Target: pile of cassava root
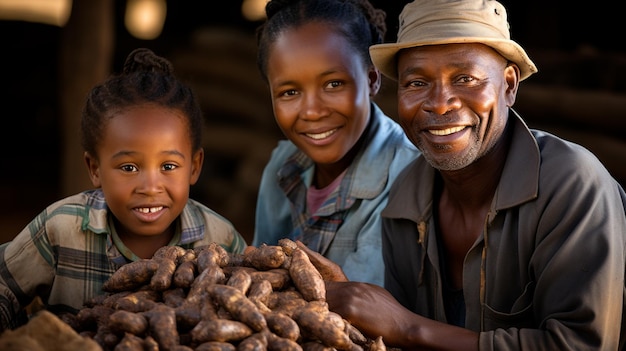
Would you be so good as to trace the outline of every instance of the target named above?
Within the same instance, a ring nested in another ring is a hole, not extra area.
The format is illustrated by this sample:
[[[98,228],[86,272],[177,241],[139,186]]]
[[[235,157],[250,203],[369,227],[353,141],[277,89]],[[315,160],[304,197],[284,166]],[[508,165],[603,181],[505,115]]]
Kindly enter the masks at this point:
[[[227,253],[221,246],[214,244],[202,249],[188,250],[174,246],[163,247],[150,259],[138,261],[123,266],[102,286],[106,294],[91,301],[75,315],[66,315],[62,319],[81,335],[93,338],[104,350],[121,351],[131,350],[194,351],[230,350],[234,351],[253,350],[287,351],[294,350],[310,351],[325,350],[376,351],[387,349],[380,337],[373,339],[367,337],[339,315],[329,310],[325,298],[326,291],[322,276],[306,255],[293,241],[282,239],[277,246],[262,245],[242,254]]]

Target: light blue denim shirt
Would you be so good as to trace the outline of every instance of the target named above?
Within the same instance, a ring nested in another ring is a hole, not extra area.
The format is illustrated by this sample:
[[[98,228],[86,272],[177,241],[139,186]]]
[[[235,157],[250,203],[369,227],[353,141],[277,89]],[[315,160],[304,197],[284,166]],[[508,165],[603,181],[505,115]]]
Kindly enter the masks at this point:
[[[286,139],[279,142],[263,172],[257,201],[255,231],[252,245],[257,246],[263,244],[276,245],[280,238],[296,239],[318,237],[312,241],[302,240],[307,245],[341,266],[349,280],[368,282],[383,286],[384,270],[381,249],[381,220],[380,213],[387,203],[389,189],[396,176],[404,167],[418,156],[419,152],[406,137],[401,127],[382,112],[378,106],[372,103],[372,113],[365,143],[346,173],[338,189],[329,196],[315,214],[306,213],[306,192],[312,181],[314,163],[292,143]]]

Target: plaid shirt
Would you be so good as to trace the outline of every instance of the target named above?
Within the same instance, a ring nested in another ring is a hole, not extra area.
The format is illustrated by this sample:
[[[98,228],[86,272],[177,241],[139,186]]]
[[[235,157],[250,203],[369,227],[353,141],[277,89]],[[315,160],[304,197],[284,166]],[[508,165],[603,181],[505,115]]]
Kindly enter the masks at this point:
[[[83,307],[84,302],[102,293],[101,286],[120,266],[129,262],[121,252],[126,248],[119,248],[114,244],[108,209],[102,192],[98,189],[83,192],[58,201],[45,209],[11,241],[0,246],[0,331],[9,328],[13,328],[24,322],[24,308],[38,295],[50,311],[58,313],[65,312],[76,312]],[[205,246],[212,242],[220,243],[227,251],[241,253],[246,246],[245,241],[228,220],[196,201],[190,199],[179,217],[179,230],[172,245],[177,245],[187,249]]]
[[[339,227],[343,222],[349,208],[356,200],[348,194],[350,186],[345,186],[354,183],[354,167],[346,173],[342,182],[346,182],[343,187],[339,186],[333,190],[313,215],[306,208],[307,188],[299,175],[313,166],[313,160],[301,152],[297,152],[285,162],[284,168],[279,171],[278,176],[280,187],[284,189],[287,197],[292,204],[291,219],[294,227],[289,237],[295,240],[300,240],[315,252],[326,253]]]

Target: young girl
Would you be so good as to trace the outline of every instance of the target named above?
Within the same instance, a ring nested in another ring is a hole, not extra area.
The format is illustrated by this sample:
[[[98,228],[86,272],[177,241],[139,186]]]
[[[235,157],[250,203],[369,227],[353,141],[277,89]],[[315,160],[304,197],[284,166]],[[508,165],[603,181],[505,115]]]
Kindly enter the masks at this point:
[[[216,242],[230,252],[241,253],[247,244],[230,222],[210,209],[189,198],[190,187],[199,179],[204,154],[201,145],[202,113],[193,92],[173,76],[171,63],[146,49],[137,49],[128,56],[122,74],[114,76],[91,90],[82,113],[81,129],[85,161],[94,189],[68,197],[49,206],[11,241],[0,246],[0,330],[16,327],[26,322],[24,309],[36,296],[40,297],[50,312],[78,312],[86,301],[102,293],[102,284],[121,266],[132,261],[151,258],[160,246],[176,245],[186,248],[197,248]]]
[[[368,46],[382,42],[386,30],[384,12],[373,8],[367,0],[271,0],[266,5],[267,20],[258,30],[258,66],[269,85],[276,122],[288,140],[280,141],[263,173],[258,197],[253,245],[274,245],[283,237],[302,241],[308,247],[340,265],[350,280],[383,284],[383,266],[381,250],[381,229],[380,212],[386,204],[390,185],[401,169],[419,154],[406,138],[400,126],[384,114],[372,100],[380,88],[381,76],[370,60]]]

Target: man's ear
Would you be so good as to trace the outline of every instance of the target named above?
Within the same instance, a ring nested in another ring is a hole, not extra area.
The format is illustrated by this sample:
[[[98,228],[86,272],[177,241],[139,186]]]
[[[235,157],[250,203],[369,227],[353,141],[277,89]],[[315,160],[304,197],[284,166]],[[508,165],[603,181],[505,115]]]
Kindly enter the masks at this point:
[[[194,185],[198,180],[202,169],[204,156],[204,152],[203,148],[199,148],[193,155],[192,160],[192,170],[190,178],[190,185]]]
[[[96,157],[95,157],[88,152],[84,152],[84,158],[87,168],[89,176],[93,186],[97,188],[101,187],[101,182],[99,172],[99,163]]]
[[[505,94],[506,103],[508,107],[512,107],[516,101],[516,97],[520,81],[521,73],[519,67],[515,63],[509,62],[505,68],[504,73],[504,77],[507,88]]]
[[[382,83],[382,76],[380,72],[373,66],[370,66],[369,70],[368,71],[368,76],[370,93],[370,97],[374,97],[379,91]]]

